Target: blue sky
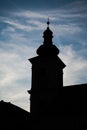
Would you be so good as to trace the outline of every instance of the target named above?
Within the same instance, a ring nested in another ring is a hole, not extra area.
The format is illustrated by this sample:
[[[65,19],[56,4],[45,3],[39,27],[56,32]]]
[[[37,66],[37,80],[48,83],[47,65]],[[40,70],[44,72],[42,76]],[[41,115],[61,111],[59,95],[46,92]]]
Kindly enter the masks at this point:
[[[35,1],[29,0],[0,0],[0,100],[2,100],[13,103],[20,107],[24,108],[24,109],[29,111],[29,96],[27,92],[27,90],[29,90],[31,86],[31,65],[28,60],[30,58],[34,56],[36,56],[36,50],[39,46],[39,45],[43,44],[43,37],[42,39],[43,32],[46,28],[46,23],[49,16],[50,20],[50,23],[51,21],[50,28],[54,34],[53,43],[59,48],[60,52],[59,57],[63,60],[66,65],[66,67],[64,70],[64,86],[69,85],[87,83],[87,1],[85,0],[39,0]]]

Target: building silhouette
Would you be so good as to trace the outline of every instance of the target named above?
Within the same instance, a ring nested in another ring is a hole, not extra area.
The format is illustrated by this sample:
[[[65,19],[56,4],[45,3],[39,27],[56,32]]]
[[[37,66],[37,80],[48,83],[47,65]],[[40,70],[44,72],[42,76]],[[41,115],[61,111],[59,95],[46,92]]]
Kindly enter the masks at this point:
[[[43,45],[40,46],[37,50],[37,55],[39,55],[35,57],[28,60],[32,63],[32,86],[30,91],[29,91],[31,95],[31,102],[30,100],[31,105],[30,106],[30,110],[32,114],[36,114],[40,113],[42,114],[47,112],[48,113],[50,109],[49,109],[51,101],[52,99],[53,101],[55,97],[55,93],[53,94],[49,92],[55,91],[56,93],[56,88],[62,88],[63,86],[63,69],[65,66],[65,65],[57,55],[59,54],[59,49],[52,43],[53,33],[50,29],[49,26],[49,20],[47,23],[47,29],[44,31],[43,36],[44,40]]]
[[[3,124],[7,123],[8,125],[8,121],[12,123],[13,127],[13,128],[17,129],[21,128],[25,129],[36,130],[45,130],[43,129],[52,130],[87,130],[87,84],[74,85],[70,86],[63,86],[63,70],[66,66],[63,62],[59,57],[58,55],[59,53],[59,49],[53,44],[52,40],[53,36],[53,32],[50,30],[49,23],[50,25],[49,19],[47,23],[47,28],[44,32],[43,35],[44,41],[42,45],[37,49],[37,56],[30,59],[28,60],[31,62],[32,66],[32,73],[31,90],[27,90],[30,95],[30,113],[10,103],[8,103],[1,101],[0,104],[0,113],[2,121],[2,126],[5,128],[7,127],[3,125]],[[12,127],[7,126],[10,130]]]

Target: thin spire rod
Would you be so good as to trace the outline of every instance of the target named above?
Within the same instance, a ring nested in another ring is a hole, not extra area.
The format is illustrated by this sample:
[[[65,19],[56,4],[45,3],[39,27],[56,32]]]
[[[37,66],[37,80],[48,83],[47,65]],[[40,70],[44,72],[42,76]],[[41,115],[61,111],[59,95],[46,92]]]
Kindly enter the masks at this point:
[[[48,28],[50,23],[49,20],[49,19],[48,17],[47,26]]]

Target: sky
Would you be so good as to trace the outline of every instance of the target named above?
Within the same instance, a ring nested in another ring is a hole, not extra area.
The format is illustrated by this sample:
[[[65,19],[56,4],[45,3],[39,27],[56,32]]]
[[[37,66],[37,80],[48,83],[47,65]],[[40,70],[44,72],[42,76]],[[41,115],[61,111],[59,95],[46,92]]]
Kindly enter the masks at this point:
[[[42,44],[43,44],[43,33],[47,26],[46,23],[49,16],[50,22],[50,28],[53,32],[54,37],[53,40],[53,44],[54,44],[58,47],[60,51],[59,56],[63,61],[66,65],[66,67],[64,70],[64,86],[78,84],[82,84],[87,83],[87,0],[39,0],[35,1],[29,0],[0,0],[0,100],[3,100],[7,102],[10,102],[28,111],[30,110],[29,94],[27,92],[31,87],[31,65],[29,61],[27,60],[37,55],[36,53],[36,49]]]

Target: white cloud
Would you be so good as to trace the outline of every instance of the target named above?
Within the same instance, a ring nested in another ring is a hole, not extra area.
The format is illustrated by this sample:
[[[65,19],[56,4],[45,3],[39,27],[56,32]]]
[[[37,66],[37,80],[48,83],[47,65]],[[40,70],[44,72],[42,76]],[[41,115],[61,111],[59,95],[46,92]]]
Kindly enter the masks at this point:
[[[1,60],[0,67],[0,71],[2,75],[0,75],[1,82],[0,93],[0,98],[5,100],[6,101],[10,101],[15,104],[27,110],[29,110],[29,96],[27,93],[27,89],[30,89],[31,83],[31,66],[29,62],[25,60],[27,60],[27,58],[30,58],[34,56],[34,54],[35,48],[29,47],[28,49],[28,45],[22,45],[20,48],[20,45],[14,44],[7,44],[7,48],[9,48],[11,47],[12,50],[8,51],[8,49],[5,52],[1,49],[0,49],[2,52],[0,56],[0,62]],[[60,55],[61,58],[67,66],[66,67],[64,70],[64,85],[68,85],[80,83],[82,82],[81,80],[84,76],[87,77],[85,71],[87,68],[87,62],[85,58],[78,55],[80,53],[78,53],[73,50],[73,46],[69,45],[61,46],[60,44],[59,49],[61,50]],[[12,49],[13,48],[15,49]]]
[[[87,73],[85,72],[87,69],[87,62],[86,58],[81,56],[80,54],[79,56],[79,53],[72,49],[74,48],[70,45],[69,47],[69,45],[67,46],[68,45],[62,46],[60,44],[60,49],[62,52],[60,53],[60,57],[62,57],[62,59],[65,63],[66,64],[66,68],[64,70],[64,85],[80,84],[85,83],[86,79],[87,80],[86,76],[87,78]]]
[[[8,24],[16,28],[17,29],[19,29],[27,31],[31,31],[32,29],[32,27],[28,25],[27,26],[20,23],[18,22],[20,21],[9,20],[11,19],[7,20],[4,20],[3,22]]]
[[[32,57],[34,50],[34,48],[33,47],[29,47],[26,45],[22,45],[20,48],[20,45],[10,44],[5,45],[7,46],[7,50],[4,51],[2,47],[0,50],[1,53],[0,58],[0,74],[1,72],[0,79],[0,100],[11,101],[11,102],[17,104],[18,106],[18,102],[19,103],[19,107],[20,106],[25,108],[23,109],[29,110],[29,105],[30,104],[26,105],[27,104],[25,101],[24,106],[23,105],[22,97],[23,98],[28,102],[29,97],[26,93],[29,88],[30,90],[31,84],[31,80],[30,82],[31,76],[31,65],[28,60],[28,58]],[[9,48],[13,49],[9,51],[8,50]],[[20,103],[17,101],[20,99]],[[21,104],[22,102],[22,106]],[[26,107],[27,105],[27,109]]]
[[[70,36],[73,35],[75,36],[75,34],[82,32],[82,29],[78,26],[74,24],[65,24],[63,25],[59,24],[57,25],[53,25],[52,27],[54,31],[54,34],[57,35],[57,33],[59,37],[60,36],[64,37],[68,35],[68,36],[72,37]],[[67,38],[68,38],[69,37],[67,37]],[[75,38],[76,37],[74,37],[74,38]]]

